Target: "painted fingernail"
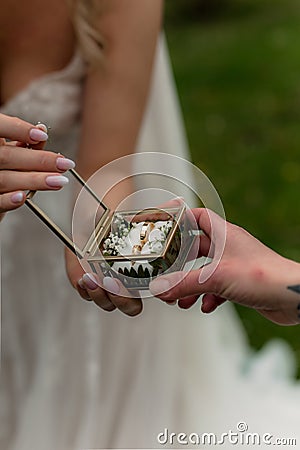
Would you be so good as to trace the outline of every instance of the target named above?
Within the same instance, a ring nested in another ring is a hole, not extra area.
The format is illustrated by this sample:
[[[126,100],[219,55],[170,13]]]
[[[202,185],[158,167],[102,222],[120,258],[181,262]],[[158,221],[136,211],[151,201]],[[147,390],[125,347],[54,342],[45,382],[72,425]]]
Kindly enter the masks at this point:
[[[58,157],[56,161],[56,167],[60,170],[64,170],[64,171],[72,169],[75,167],[75,162],[67,158],[59,157]]]
[[[96,290],[99,286],[96,279],[93,274],[84,274],[82,278],[82,279],[84,283],[85,287],[91,290]]]
[[[29,133],[30,138],[36,142],[47,141],[49,135],[40,129],[36,128],[32,128]]]
[[[22,202],[24,198],[24,194],[23,192],[20,192],[12,194],[11,199],[12,203],[17,204]]]
[[[82,278],[78,280],[77,284],[78,284],[80,288],[85,289],[85,285],[83,279]]]
[[[109,277],[105,277],[103,280],[103,286],[106,290],[115,295],[118,295],[120,292],[120,287],[119,285],[113,278]]]
[[[153,281],[152,281],[149,286],[150,292],[155,296],[165,294],[170,290],[170,284],[168,280],[164,279],[157,279]]]
[[[69,181],[67,177],[63,176],[58,176],[54,175],[52,176],[48,176],[46,179],[46,184],[50,187],[62,187],[68,184]]]

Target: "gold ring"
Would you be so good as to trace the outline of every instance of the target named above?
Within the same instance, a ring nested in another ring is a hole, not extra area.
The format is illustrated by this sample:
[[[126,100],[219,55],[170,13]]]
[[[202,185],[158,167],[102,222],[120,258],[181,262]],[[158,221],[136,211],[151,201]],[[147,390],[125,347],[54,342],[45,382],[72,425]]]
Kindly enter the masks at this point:
[[[142,247],[141,245],[134,245],[132,249],[132,254],[135,255],[139,255],[141,253]]]
[[[152,222],[144,222],[144,224],[142,226],[140,233],[140,240],[143,245],[147,242],[150,232],[155,228],[155,224]]]

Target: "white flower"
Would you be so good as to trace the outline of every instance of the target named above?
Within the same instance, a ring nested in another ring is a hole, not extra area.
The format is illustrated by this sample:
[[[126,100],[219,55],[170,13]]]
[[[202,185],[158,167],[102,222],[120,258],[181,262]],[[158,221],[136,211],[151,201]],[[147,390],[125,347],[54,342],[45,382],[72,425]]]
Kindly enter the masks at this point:
[[[159,241],[154,241],[156,242],[152,242],[151,245],[150,251],[153,253],[159,253],[161,252],[163,248],[163,244]]]
[[[149,235],[149,242],[157,241],[163,241],[165,238],[165,236],[163,232],[159,229],[153,229]]]

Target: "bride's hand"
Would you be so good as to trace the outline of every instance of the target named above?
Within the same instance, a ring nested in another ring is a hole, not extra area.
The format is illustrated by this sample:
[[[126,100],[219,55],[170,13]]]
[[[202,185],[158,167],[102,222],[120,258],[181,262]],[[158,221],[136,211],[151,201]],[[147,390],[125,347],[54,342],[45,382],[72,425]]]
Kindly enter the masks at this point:
[[[52,152],[41,150],[48,137],[41,125],[35,126],[20,119],[0,114],[0,221],[5,212],[19,208],[25,201],[25,195],[24,191],[31,190],[59,190],[67,183],[68,179],[60,174],[75,166],[74,163],[66,158]],[[23,148],[30,146],[30,148]]]
[[[120,281],[114,278],[105,277],[101,280],[93,274],[89,274],[85,273],[76,256],[68,249],[66,249],[66,268],[69,279],[72,285],[79,293],[84,300],[92,301],[104,310],[110,312],[118,309],[125,314],[129,316],[135,316],[141,313],[143,306],[142,301],[138,298],[131,298],[129,292],[124,287]]]

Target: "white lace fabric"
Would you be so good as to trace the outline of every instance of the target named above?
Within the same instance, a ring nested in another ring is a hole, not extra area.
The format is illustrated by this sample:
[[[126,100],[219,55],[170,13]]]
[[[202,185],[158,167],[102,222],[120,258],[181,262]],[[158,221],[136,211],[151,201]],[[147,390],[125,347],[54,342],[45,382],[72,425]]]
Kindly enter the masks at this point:
[[[86,68],[79,52],[76,52],[68,65],[62,70],[47,74],[38,79],[33,81],[24,89],[19,92],[5,104],[0,109],[1,112],[9,115],[20,117],[34,124],[39,121],[46,124],[53,130],[56,135],[60,135],[66,133],[71,126],[77,121],[78,122],[80,114],[82,89],[82,83]]]

